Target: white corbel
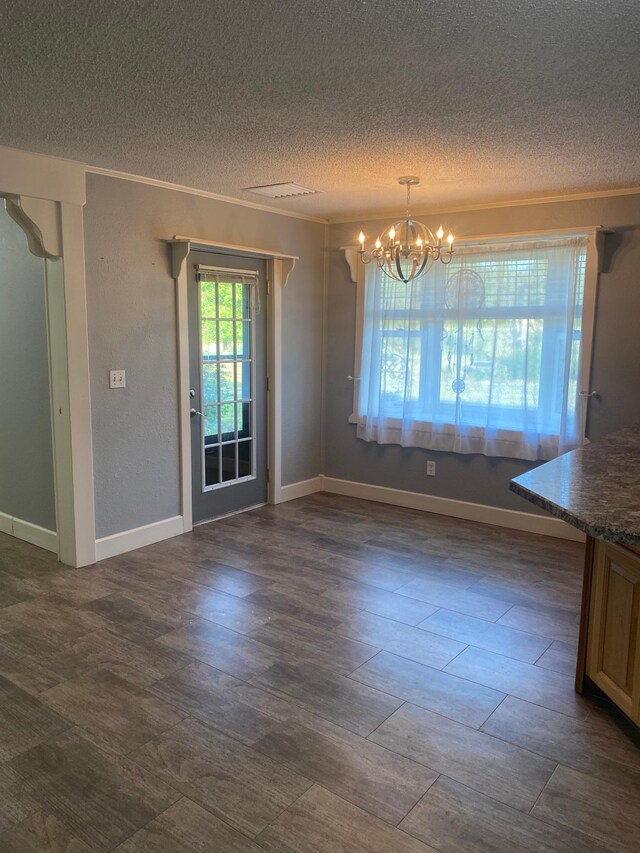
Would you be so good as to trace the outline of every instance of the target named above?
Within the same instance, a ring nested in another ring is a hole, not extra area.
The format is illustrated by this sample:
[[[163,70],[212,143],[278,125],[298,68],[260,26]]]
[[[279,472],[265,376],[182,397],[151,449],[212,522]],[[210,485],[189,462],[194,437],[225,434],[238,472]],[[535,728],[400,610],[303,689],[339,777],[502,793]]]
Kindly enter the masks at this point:
[[[172,252],[172,277],[175,279],[179,279],[184,270],[187,258],[190,251],[190,241],[178,241],[171,242]]]
[[[8,214],[20,227],[26,235],[29,249],[34,256],[50,260],[54,260],[62,256],[62,248],[59,203],[51,200],[14,195],[6,195],[5,200],[5,206]]]
[[[284,288],[288,281],[289,276],[295,267],[297,258],[293,257],[286,257],[281,259],[282,267],[282,287]]]
[[[359,253],[357,249],[353,247],[342,247],[342,251],[344,251],[345,258],[350,268],[350,276],[352,283],[357,284],[358,278],[358,271]]]

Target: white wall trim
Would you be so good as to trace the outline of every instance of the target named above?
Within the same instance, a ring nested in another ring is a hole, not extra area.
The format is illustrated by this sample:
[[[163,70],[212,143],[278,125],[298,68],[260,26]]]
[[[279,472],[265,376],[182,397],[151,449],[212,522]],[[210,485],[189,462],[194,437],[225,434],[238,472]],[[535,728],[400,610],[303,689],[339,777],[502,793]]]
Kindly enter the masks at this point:
[[[58,537],[56,532],[42,527],[36,524],[13,517],[5,513],[0,512],[0,533],[5,533],[56,554],[58,553]]]
[[[81,206],[85,205],[85,167],[81,162],[48,156],[8,147],[0,147],[0,192],[73,204]]]
[[[306,480],[283,486],[280,487],[279,503],[290,501],[316,493],[323,490],[323,479],[320,475]]]
[[[480,504],[418,493],[334,478],[321,475],[322,490],[331,493],[444,515],[487,524],[575,541],[585,542],[584,534],[559,519]]]
[[[237,205],[261,211],[314,222],[322,224],[326,224],[328,220],[320,217],[270,206],[256,202],[232,197],[209,191],[125,172],[106,168],[86,165],[86,172],[134,182],[156,187],[189,194],[230,204]]]
[[[176,516],[153,523],[107,536],[96,540],[96,560],[101,560],[118,555],[176,536],[183,533],[183,516]]]

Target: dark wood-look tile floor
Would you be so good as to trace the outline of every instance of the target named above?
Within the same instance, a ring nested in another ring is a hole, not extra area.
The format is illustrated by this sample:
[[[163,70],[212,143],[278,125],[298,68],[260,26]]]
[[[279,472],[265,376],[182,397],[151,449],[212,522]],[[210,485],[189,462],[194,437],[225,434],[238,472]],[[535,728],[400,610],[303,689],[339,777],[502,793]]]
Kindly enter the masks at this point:
[[[10,853],[117,851],[124,853],[481,853],[637,851],[640,847],[640,753],[637,735],[604,700],[576,696],[573,689],[583,549],[577,544],[324,494],[202,525],[191,533],[77,571],[60,566],[48,553],[0,535],[0,850]]]

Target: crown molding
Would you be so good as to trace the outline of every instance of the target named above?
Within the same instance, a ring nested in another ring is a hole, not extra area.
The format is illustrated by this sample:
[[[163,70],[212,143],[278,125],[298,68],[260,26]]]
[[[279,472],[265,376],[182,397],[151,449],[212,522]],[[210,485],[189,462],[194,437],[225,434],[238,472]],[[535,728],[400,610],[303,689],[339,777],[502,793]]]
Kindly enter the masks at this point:
[[[88,173],[106,176],[193,195],[209,199],[270,213],[327,225],[329,220],[307,214],[281,209],[255,202],[245,200],[170,182],[101,167],[87,165],[84,170]]]
[[[437,206],[412,211],[412,216],[426,216],[444,213],[457,213],[543,204],[557,203],[632,195],[640,195],[640,186],[575,193],[569,194],[536,197],[490,202]],[[398,215],[399,207],[394,208],[372,214],[370,211],[329,218],[327,222],[331,225],[363,221],[371,221],[384,220]]]

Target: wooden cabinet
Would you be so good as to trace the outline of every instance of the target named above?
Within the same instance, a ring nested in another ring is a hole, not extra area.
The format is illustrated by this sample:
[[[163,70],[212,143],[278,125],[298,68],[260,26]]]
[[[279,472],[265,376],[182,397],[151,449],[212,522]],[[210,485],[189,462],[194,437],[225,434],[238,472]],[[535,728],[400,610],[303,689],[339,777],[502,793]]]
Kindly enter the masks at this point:
[[[594,543],[586,657],[586,673],[620,708],[631,719],[640,724],[640,552],[603,540],[598,540]]]

